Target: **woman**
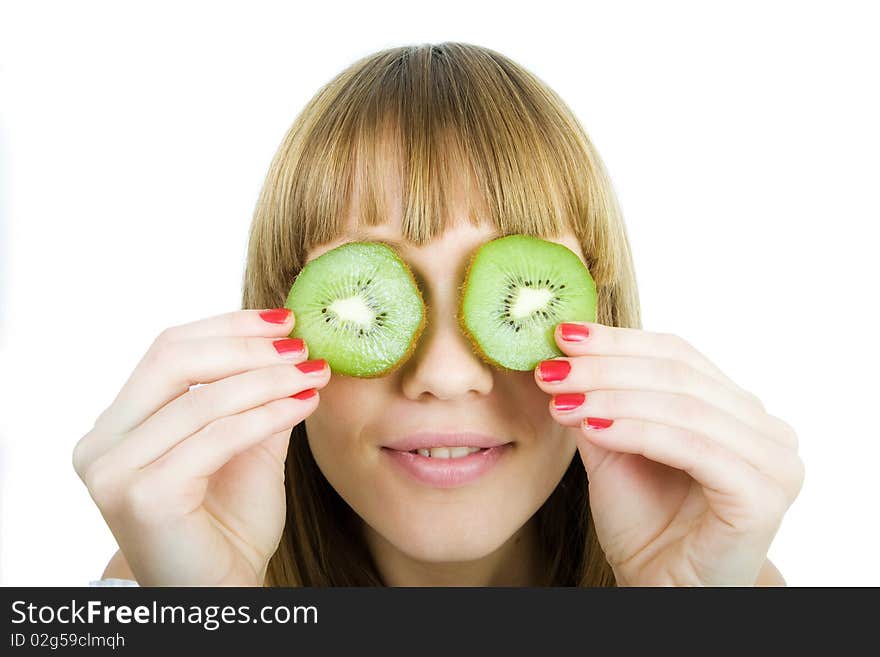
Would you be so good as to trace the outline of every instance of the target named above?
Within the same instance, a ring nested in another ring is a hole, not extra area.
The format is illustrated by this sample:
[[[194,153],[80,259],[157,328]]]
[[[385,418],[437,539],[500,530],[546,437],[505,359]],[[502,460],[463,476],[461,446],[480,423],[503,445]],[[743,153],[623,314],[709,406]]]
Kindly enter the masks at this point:
[[[626,230],[607,174],[587,135],[566,105],[535,76],[495,51],[460,42],[384,49],[355,63],[319,91],[290,128],[272,164],[252,221],[241,310],[169,328],[157,338],[118,395],[74,449],[74,463],[120,545],[103,577],[134,580],[143,585],[771,585],[785,582],[766,554],[782,518],[803,485],[796,433],[680,336],[641,330],[637,289]],[[332,374],[323,360],[308,358],[308,345],[288,337],[297,319],[281,307],[294,277],[306,263],[341,243],[371,239],[391,242],[413,270],[428,307],[427,325],[409,361],[388,376],[365,380]],[[531,372],[496,371],[475,354],[455,323],[459,288],[469,254],[490,238],[513,233],[533,234],[569,247],[588,267],[599,291],[597,322],[564,321],[555,330],[562,356],[542,362]],[[505,445],[495,465],[472,482],[439,488],[407,477],[388,456],[416,431],[436,434],[423,447]]]

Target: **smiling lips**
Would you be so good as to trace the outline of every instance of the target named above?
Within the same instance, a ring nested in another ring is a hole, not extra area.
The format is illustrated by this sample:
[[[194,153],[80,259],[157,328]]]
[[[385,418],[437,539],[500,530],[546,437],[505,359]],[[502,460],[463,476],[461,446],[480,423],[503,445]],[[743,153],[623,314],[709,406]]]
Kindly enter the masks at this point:
[[[454,447],[441,447],[423,448],[415,450],[409,450],[409,453],[418,454],[425,457],[434,458],[458,458],[466,456],[472,453],[481,451],[486,448],[456,446]]]
[[[407,452],[411,452],[423,449],[464,447],[486,449],[510,443],[510,441],[492,435],[474,432],[434,432],[422,431],[402,437],[391,442],[384,446],[390,449]]]
[[[457,487],[473,482],[485,474],[507,453],[512,449],[512,442],[488,435],[468,432],[462,433],[436,433],[420,432],[396,441],[391,445],[383,446],[382,450],[403,473],[420,484],[441,488]]]

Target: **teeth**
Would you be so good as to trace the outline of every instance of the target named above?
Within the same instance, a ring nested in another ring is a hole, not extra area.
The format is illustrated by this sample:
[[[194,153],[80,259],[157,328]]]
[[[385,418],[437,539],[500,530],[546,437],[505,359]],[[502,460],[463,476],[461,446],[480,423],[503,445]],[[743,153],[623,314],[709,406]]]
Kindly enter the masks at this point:
[[[457,458],[466,456],[475,452],[480,451],[481,448],[473,447],[462,447],[438,447],[417,449],[417,451],[421,456],[433,458]]]

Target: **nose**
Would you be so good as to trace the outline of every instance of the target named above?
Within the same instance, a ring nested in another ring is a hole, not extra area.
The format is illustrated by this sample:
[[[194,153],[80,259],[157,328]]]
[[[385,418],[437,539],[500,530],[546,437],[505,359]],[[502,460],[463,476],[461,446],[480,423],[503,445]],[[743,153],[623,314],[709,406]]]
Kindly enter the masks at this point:
[[[456,315],[458,301],[451,295],[445,302],[431,304],[425,327],[410,359],[402,369],[402,382],[403,392],[409,399],[420,401],[430,397],[446,401],[487,394],[492,390],[493,378],[491,367],[479,358],[459,326]]]

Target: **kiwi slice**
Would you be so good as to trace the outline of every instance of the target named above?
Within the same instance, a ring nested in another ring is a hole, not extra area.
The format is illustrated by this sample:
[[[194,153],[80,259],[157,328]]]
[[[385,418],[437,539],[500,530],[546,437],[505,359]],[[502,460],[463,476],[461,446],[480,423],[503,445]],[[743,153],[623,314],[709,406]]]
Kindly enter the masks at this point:
[[[379,242],[351,242],[330,250],[311,261],[297,274],[284,305],[295,313],[295,326],[289,336],[302,338],[308,346],[310,359],[325,359],[333,372],[356,377],[374,377],[389,373],[408,358],[424,327],[426,314],[422,295],[409,268],[389,245]]]
[[[471,257],[461,291],[458,321],[482,358],[493,365],[508,369],[524,371],[532,369],[542,360],[562,355],[554,339],[555,326],[562,321],[597,321],[597,295],[595,283],[587,268],[576,254],[563,245],[527,235],[510,235],[484,243]]]

